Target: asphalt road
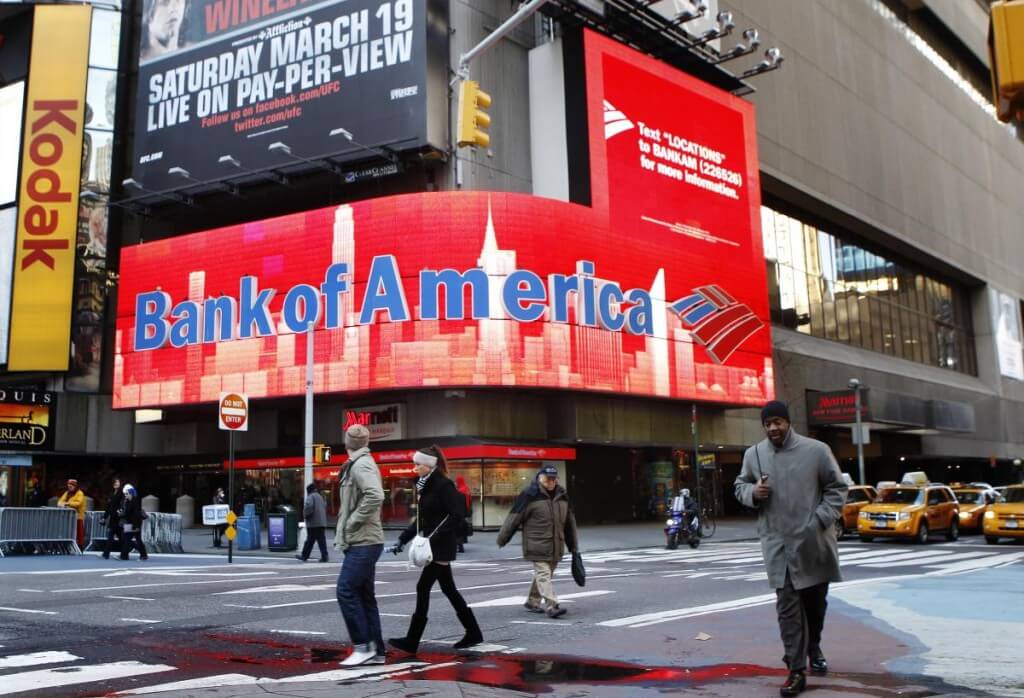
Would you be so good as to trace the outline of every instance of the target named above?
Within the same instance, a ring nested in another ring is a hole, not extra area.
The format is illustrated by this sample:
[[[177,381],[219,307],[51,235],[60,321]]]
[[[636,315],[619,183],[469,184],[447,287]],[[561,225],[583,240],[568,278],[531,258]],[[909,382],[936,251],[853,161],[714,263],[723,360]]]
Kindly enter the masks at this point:
[[[385,686],[392,680],[450,681],[534,693],[631,695],[680,690],[711,696],[775,695],[784,675],[773,604],[757,543],[717,543],[711,540],[697,550],[650,548],[586,554],[587,587],[576,587],[565,563],[555,583],[569,614],[557,621],[522,609],[531,569],[514,555],[517,541],[503,550],[475,548],[455,566],[456,581],[477,613],[487,644],[460,654],[450,649],[462,631],[447,602],[436,589],[422,652],[416,660],[394,653],[387,666],[345,671],[337,664],[350,650],[333,592],[339,564],[250,557],[229,566],[223,557],[154,555],[146,562],[103,561],[96,556],[9,558],[0,562],[0,695],[77,696],[173,690],[175,695],[204,695],[203,686],[304,686],[306,681],[330,681],[355,691],[331,695],[370,695],[369,685]],[[1013,650],[999,651],[997,637],[1024,637],[1024,546],[986,546],[973,536],[954,543],[937,538],[926,547],[894,542],[840,544],[844,582],[833,586],[824,643],[833,673],[817,681],[815,695],[1024,695],[1024,678]],[[387,554],[378,566],[378,594],[385,636],[403,635],[414,604],[417,571]]]

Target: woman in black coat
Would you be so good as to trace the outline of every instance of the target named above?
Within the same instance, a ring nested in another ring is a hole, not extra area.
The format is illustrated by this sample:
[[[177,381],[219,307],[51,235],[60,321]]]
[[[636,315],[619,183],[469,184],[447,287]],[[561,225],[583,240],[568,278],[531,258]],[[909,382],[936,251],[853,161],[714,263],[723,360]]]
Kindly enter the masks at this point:
[[[123,489],[123,499],[119,519],[122,526],[122,543],[121,560],[128,560],[133,546],[139,550],[141,560],[148,560],[148,554],[142,539],[142,522],[146,516],[141,506],[141,501],[135,488],[130,484],[126,484]]]
[[[398,649],[415,655],[427,622],[431,588],[437,581],[443,593],[448,599],[465,629],[465,636],[453,646],[458,650],[482,643],[483,637],[474,615],[455,585],[450,563],[456,559],[457,535],[465,515],[465,500],[447,476],[448,470],[444,455],[436,445],[417,451],[414,455],[415,470],[419,478],[416,484],[418,495],[418,522],[420,535],[429,536],[433,561],[424,568],[416,587],[417,597],[416,607],[406,637],[390,638],[387,642]],[[394,549],[396,553],[418,533],[415,520],[399,537],[399,542]]]

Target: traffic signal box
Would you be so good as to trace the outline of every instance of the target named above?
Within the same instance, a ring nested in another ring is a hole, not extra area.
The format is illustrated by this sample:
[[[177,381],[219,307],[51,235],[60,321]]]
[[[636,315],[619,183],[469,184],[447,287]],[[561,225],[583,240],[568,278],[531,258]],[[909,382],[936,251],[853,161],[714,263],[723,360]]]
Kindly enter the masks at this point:
[[[1024,0],[1004,0],[992,4],[989,37],[989,47],[994,101],[997,109],[999,119],[1006,122],[1014,118],[1024,123]]]
[[[332,452],[330,446],[322,444],[313,444],[313,462],[317,464],[325,465],[330,463]]]
[[[488,147],[490,143],[490,136],[485,131],[491,124],[490,117],[484,110],[490,107],[492,100],[488,94],[479,89],[479,85],[476,81],[464,80],[460,83],[458,113],[457,143],[459,147],[472,146]]]

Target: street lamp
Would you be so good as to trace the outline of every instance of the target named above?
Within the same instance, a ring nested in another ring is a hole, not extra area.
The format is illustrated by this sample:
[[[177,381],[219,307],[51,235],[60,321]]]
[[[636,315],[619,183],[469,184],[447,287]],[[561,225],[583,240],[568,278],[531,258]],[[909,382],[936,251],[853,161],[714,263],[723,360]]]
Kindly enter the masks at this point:
[[[393,163],[397,163],[397,155],[388,149],[368,146],[356,140],[351,132],[344,128],[338,127],[329,132],[329,137],[341,136],[354,145],[359,148]]]
[[[292,149],[285,143],[277,141],[268,145],[268,151],[276,154],[283,155],[293,160],[309,164],[336,175],[342,174],[341,169],[338,167],[322,160],[315,160],[296,155],[292,153]]]
[[[218,158],[218,164],[234,167],[242,172],[263,177],[282,185],[288,185],[288,179],[286,176],[274,171],[258,171],[243,166],[241,162],[230,154],[226,154]]]
[[[859,380],[855,378],[851,378],[848,383],[849,387],[855,392],[855,440],[857,447],[857,454],[859,473],[859,482],[862,486],[866,484],[863,447],[863,433],[861,415],[861,385]]]

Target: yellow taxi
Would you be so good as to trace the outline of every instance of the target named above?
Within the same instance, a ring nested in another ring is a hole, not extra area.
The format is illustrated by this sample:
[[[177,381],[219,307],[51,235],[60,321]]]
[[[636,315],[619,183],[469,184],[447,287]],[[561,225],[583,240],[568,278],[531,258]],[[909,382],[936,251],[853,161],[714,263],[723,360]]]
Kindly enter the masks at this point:
[[[851,533],[857,530],[857,525],[859,513],[864,506],[874,501],[877,496],[877,492],[874,487],[868,486],[863,486],[853,485],[849,487],[846,502],[843,509],[843,513],[841,521],[842,525],[842,532],[837,532],[840,536],[846,533]]]
[[[977,487],[959,487],[953,486],[952,489],[959,503],[959,525],[961,530],[972,530],[980,533],[982,529],[983,516],[989,504],[995,500],[994,490],[985,489]]]
[[[873,503],[865,505],[859,512],[857,526],[859,536],[862,541],[869,542],[876,537],[897,537],[910,538],[921,544],[927,543],[930,533],[944,531],[947,539],[953,541],[959,537],[959,505],[955,495],[949,487],[935,483],[921,484],[903,484],[882,489]]]
[[[1012,538],[1024,538],[1024,485],[1016,485],[1007,487],[1001,499],[988,507],[983,519],[983,530],[987,544],[996,544],[1001,537]]]

